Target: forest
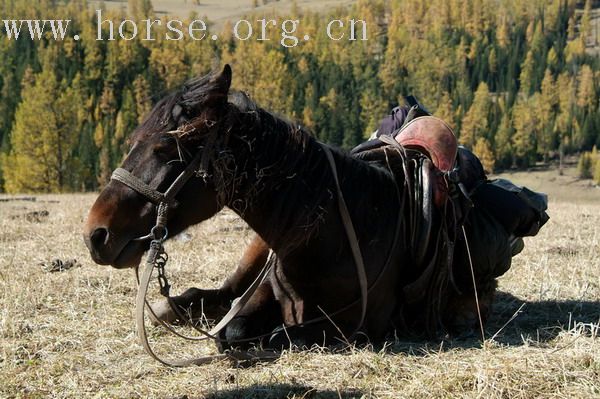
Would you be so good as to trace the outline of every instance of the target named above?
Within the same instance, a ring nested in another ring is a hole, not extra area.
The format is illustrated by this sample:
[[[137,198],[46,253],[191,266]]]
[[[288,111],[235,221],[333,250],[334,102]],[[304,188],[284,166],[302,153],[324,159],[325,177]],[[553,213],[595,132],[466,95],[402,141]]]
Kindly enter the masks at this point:
[[[83,0],[66,1],[46,0],[34,1],[0,0],[0,19],[71,19],[70,35],[63,40],[55,40],[48,34],[36,40],[29,38],[12,39],[0,28],[0,190],[11,193],[91,191],[104,186],[128,149],[127,138],[160,97],[192,77],[207,73],[229,62],[234,70],[233,87],[247,92],[262,107],[306,125],[320,140],[349,149],[367,138],[390,109],[403,101],[403,95],[413,94],[435,114],[453,126],[461,143],[476,152],[489,172],[510,168],[525,168],[540,162],[546,163],[600,146],[600,63],[598,55],[598,28],[593,22],[593,0],[359,0],[354,6],[316,13],[295,7],[280,19],[301,19],[299,36],[310,35],[311,39],[293,47],[283,47],[279,41],[239,40],[233,36],[231,23],[218,27],[208,22],[208,34],[217,33],[219,40],[166,40],[164,32],[151,42],[138,35],[134,40],[96,40],[98,27],[94,7]],[[368,41],[331,40],[325,33],[325,25],[333,19],[346,20],[353,18],[367,22]],[[129,18],[140,20],[155,16],[150,0],[129,0],[127,11],[102,9],[103,18],[119,21]],[[249,21],[257,21],[257,16],[246,16]],[[188,21],[201,16],[189,15]]]

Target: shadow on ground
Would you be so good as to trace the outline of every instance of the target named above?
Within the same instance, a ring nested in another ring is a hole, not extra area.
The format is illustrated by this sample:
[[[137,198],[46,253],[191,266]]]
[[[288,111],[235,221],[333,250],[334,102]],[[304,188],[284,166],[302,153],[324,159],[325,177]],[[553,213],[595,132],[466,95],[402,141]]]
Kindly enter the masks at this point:
[[[485,327],[486,340],[492,338],[500,344],[513,346],[538,344],[543,345],[554,339],[563,331],[577,329],[579,333],[598,336],[600,332],[600,301],[555,300],[537,301],[527,301],[514,296],[510,293],[498,292],[491,314]],[[397,340],[388,348],[391,353],[406,353],[412,355],[423,355],[433,349],[472,348],[481,347],[481,334],[479,330],[474,330],[458,338],[442,340]]]
[[[289,397],[312,398],[323,398],[327,399],[332,398],[342,398],[346,399],[357,398],[361,398],[364,394],[357,390],[318,390],[308,386],[287,384],[280,384],[264,385],[261,384],[225,390],[212,393],[206,395],[205,398],[210,399],[238,399],[236,398],[276,399]]]
[[[560,332],[580,326],[598,324],[600,320],[600,301],[570,300],[561,301],[557,300],[535,301],[526,301],[504,292],[498,292],[491,317],[485,331],[492,336],[518,311],[517,316],[497,335],[496,340],[499,342],[513,345],[521,343],[526,339],[541,342],[546,342],[555,338]]]

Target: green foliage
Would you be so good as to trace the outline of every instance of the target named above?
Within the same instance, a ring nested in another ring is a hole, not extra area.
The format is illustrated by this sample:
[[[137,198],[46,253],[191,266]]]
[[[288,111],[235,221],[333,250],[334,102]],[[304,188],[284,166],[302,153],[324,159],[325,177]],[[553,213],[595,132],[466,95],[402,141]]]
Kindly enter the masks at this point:
[[[462,142],[484,157],[488,170],[548,160],[557,155],[583,151],[600,142],[600,60],[586,53],[586,32],[591,32],[592,1],[586,1],[584,12],[576,10],[575,2],[562,0],[393,0],[360,0],[352,8],[319,13],[293,9],[290,14],[301,21],[298,38],[308,34],[312,39],[290,49],[282,46],[276,30],[270,31],[270,41],[239,41],[232,37],[232,25],[226,22],[218,34],[219,40],[164,41],[165,23],[155,29],[153,41],[144,41],[145,29],[142,23],[136,40],[96,41],[97,25],[92,7],[82,0],[67,2],[6,2],[4,11],[14,19],[69,16],[82,40],[10,40],[0,35],[0,183],[6,191],[55,191],[95,189],[104,184],[126,151],[128,135],[144,118],[160,95],[191,77],[209,72],[217,63],[232,62],[235,87],[246,91],[263,107],[303,122],[321,140],[348,148],[358,144],[377,128],[377,122],[407,94],[413,94],[454,128]],[[329,40],[324,33],[329,20],[365,19],[368,26],[368,41]],[[128,0],[128,10],[103,10],[103,19],[115,20],[155,18],[151,0]]]

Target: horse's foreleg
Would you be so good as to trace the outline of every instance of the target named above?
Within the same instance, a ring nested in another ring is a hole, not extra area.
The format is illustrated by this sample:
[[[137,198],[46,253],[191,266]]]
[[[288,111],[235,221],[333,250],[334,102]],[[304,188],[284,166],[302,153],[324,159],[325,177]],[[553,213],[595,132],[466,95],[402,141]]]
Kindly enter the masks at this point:
[[[221,351],[232,348],[241,349],[247,349],[254,346],[260,345],[269,339],[269,335],[265,335],[274,329],[277,325],[281,325],[283,321],[281,314],[280,304],[276,301],[270,281],[264,281],[257,289],[237,315],[228,323],[226,327],[219,335],[222,341],[218,344]]]
[[[223,316],[228,310],[232,300],[241,295],[254,280],[267,260],[269,249],[267,245],[257,234],[246,249],[233,274],[229,276],[219,289],[210,289],[190,288],[180,295],[172,297],[173,304],[178,308],[176,312],[166,300],[153,304],[153,308],[158,318],[169,323],[179,323],[184,322],[178,314],[189,320],[199,319],[203,315],[209,319],[217,319]]]

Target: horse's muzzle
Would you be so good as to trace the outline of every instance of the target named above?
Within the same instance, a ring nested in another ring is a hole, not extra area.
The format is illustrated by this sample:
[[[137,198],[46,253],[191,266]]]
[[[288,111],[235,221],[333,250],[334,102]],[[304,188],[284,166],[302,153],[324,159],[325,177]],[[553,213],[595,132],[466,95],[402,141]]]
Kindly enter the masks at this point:
[[[94,262],[101,265],[110,265],[117,268],[135,267],[139,262],[144,249],[140,246],[144,243],[132,240],[130,241],[118,242],[111,235],[108,229],[104,227],[97,227],[92,229],[88,232],[84,233],[84,241]]]

